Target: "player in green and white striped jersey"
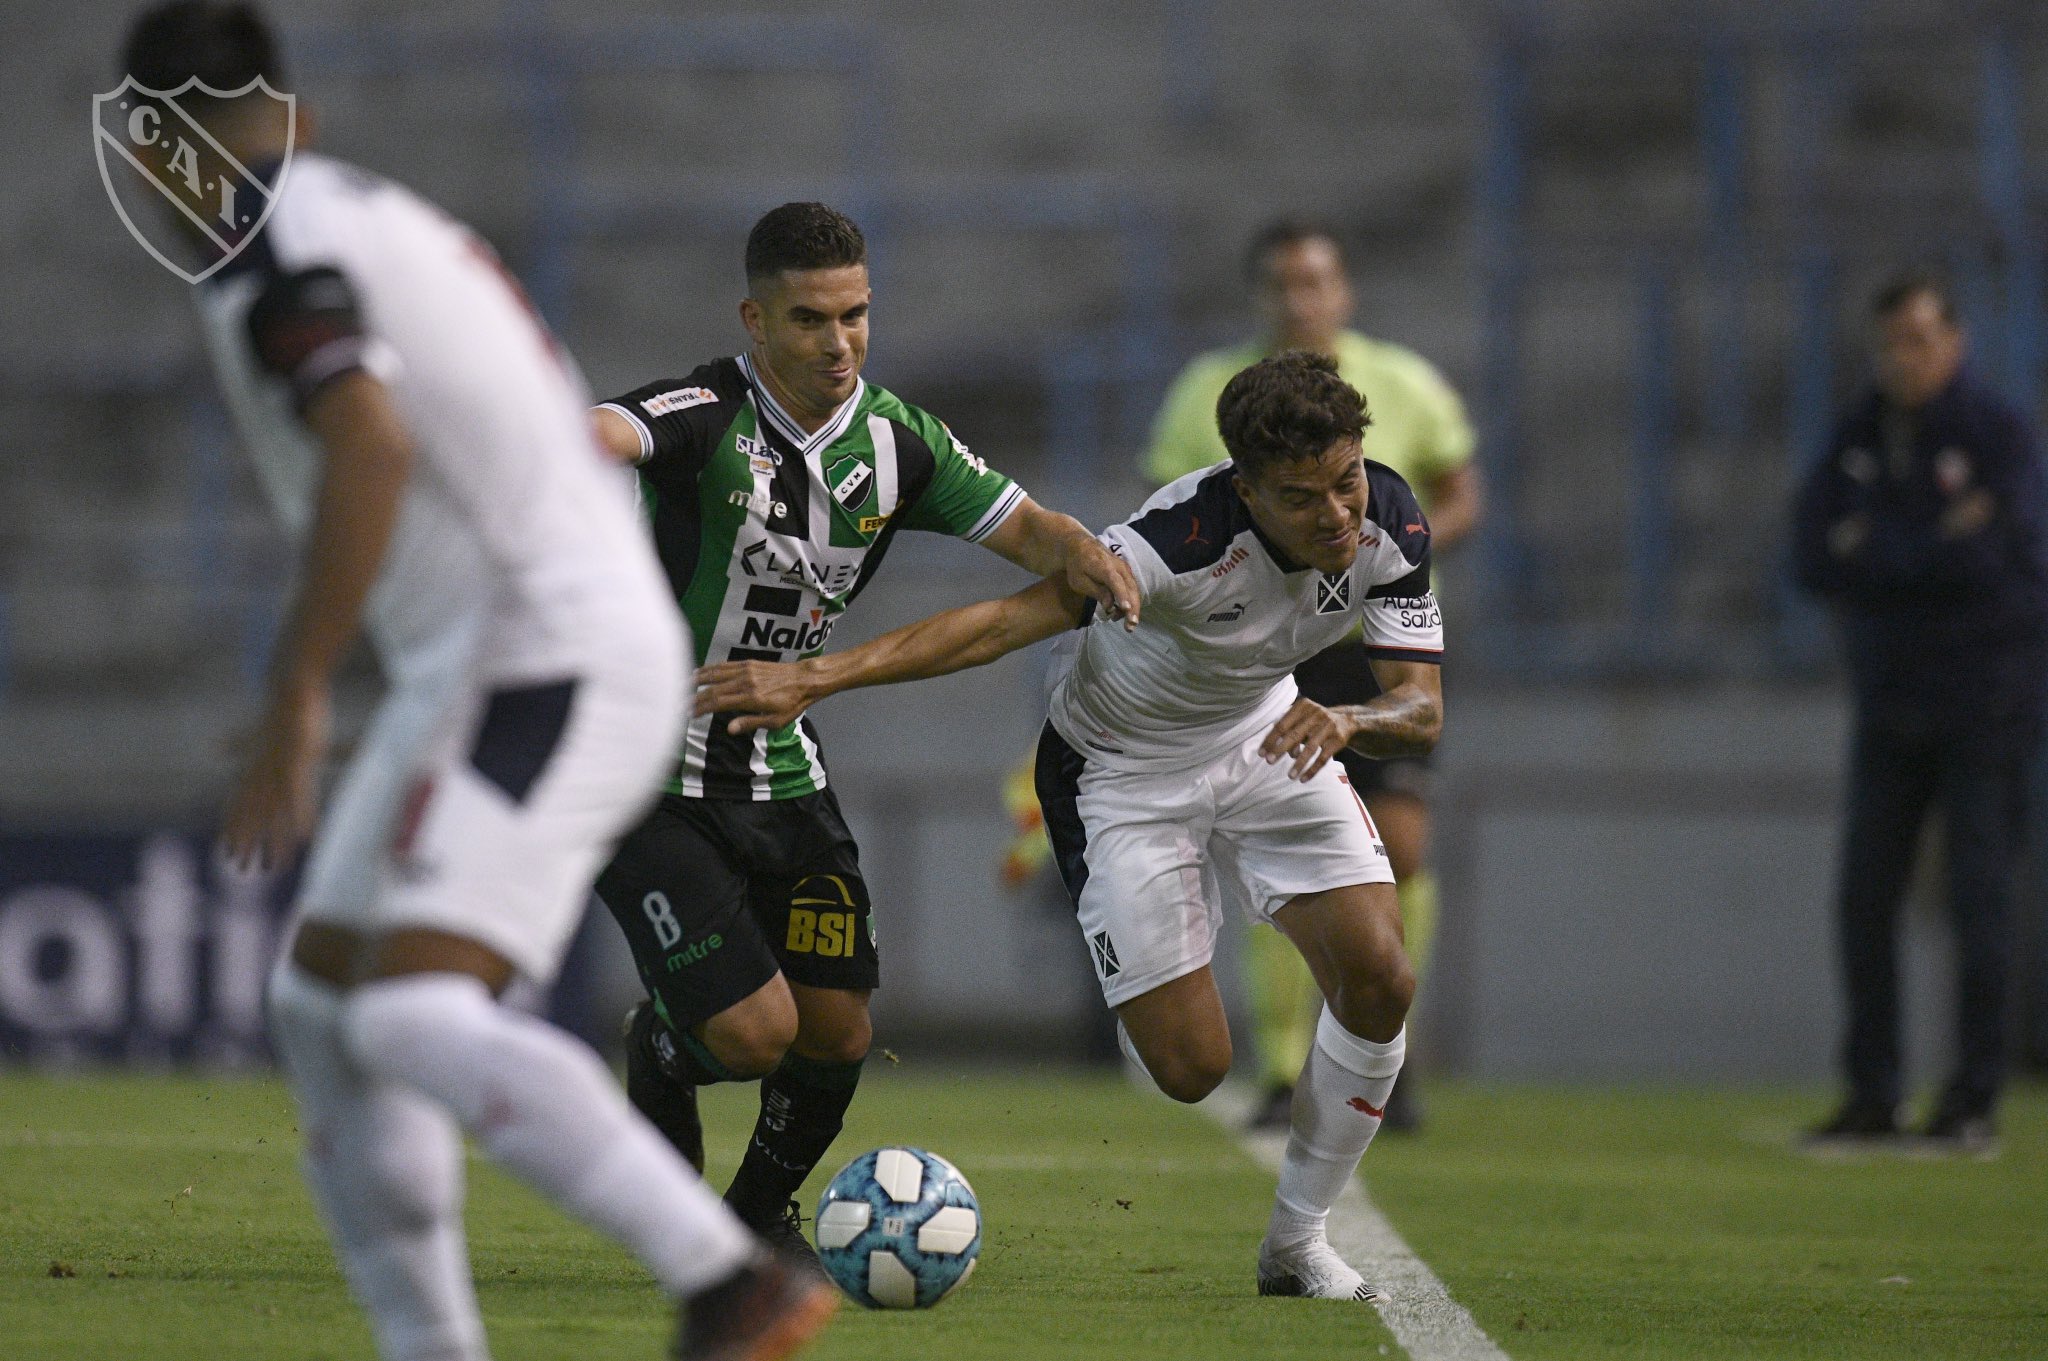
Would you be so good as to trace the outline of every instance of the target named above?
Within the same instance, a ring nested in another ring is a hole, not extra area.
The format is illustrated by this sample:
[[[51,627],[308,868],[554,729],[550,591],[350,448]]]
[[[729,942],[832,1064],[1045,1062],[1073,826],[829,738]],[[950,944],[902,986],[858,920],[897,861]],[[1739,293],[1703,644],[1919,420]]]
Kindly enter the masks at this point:
[[[944,533],[980,544],[1040,576],[1057,576],[1113,613],[1135,617],[1139,593],[1128,568],[1073,519],[1047,511],[971,453],[939,419],[862,380],[870,294],[864,241],[852,221],[820,204],[787,204],[762,217],[747,241],[748,298],[740,305],[751,348],[600,404],[593,417],[606,448],[636,465],[656,545],[695,641],[697,662],[797,660],[818,653],[901,529]],[[596,887],[627,935],[652,1003],[636,1009],[628,1025],[628,1091],[634,1101],[700,1169],[704,1161],[694,1088],[715,1081],[762,1078],[762,1115],[727,1197],[741,1218],[784,1248],[806,1253],[792,1196],[838,1133],[872,1037],[866,1002],[879,977],[867,887],[808,722],[735,738],[722,714],[695,714],[660,804],[624,841]]]
[[[638,444],[642,492],[661,554],[696,642],[699,660],[796,660],[822,650],[840,614],[864,586],[900,529],[926,530],[981,543],[1026,500],[1021,488],[968,451],[939,420],[855,376],[853,394],[814,432],[785,410],[751,355],[705,364],[680,380],[658,380],[600,408],[627,421]],[[767,801],[823,790],[827,780],[815,741],[801,725],[735,739],[706,713],[695,717],[667,789],[680,796]]]

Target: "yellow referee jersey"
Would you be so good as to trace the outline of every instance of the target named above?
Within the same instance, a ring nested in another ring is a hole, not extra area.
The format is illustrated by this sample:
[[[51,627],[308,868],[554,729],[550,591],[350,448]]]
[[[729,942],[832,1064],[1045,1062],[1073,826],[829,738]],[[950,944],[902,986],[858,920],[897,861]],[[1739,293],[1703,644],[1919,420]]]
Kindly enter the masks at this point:
[[[1400,473],[1428,511],[1431,488],[1443,474],[1468,462],[1474,451],[1475,435],[1458,394],[1428,361],[1404,347],[1345,330],[1335,344],[1339,376],[1366,396],[1371,423],[1363,442],[1366,455]],[[1216,425],[1216,404],[1230,377],[1271,353],[1262,342],[1202,353],[1189,363],[1173,384],[1155,420],[1144,470],[1155,483],[1162,484],[1228,457]]]

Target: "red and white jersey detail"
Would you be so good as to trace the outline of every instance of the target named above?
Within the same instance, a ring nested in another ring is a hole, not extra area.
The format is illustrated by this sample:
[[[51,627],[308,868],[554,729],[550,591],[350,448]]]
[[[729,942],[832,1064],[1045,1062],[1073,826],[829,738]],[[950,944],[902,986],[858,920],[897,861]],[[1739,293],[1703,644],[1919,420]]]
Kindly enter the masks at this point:
[[[1138,630],[1100,619],[1063,644],[1050,705],[1050,722],[1087,759],[1117,770],[1164,770],[1200,765],[1277,720],[1297,698],[1292,669],[1361,626],[1371,656],[1437,662],[1442,657],[1442,617],[1430,587],[1429,527],[1408,486],[1394,471],[1368,460],[1369,502],[1358,553],[1349,571],[1325,574],[1291,561],[1258,531],[1233,485],[1228,462],[1183,477],[1157,492],[1131,520],[1105,530],[1101,539],[1130,564],[1144,598]]]
[[[603,456],[588,425],[589,391],[488,245],[463,225],[399,185],[334,159],[299,154],[282,180],[273,213],[257,240],[197,291],[205,334],[234,420],[257,465],[261,482],[288,531],[301,535],[311,521],[321,453],[297,414],[325,383],[346,372],[365,370],[386,383],[414,444],[414,465],[398,528],[369,607],[366,624],[387,668],[397,673],[445,653],[487,608],[494,620],[481,662],[498,674],[574,672],[590,630],[576,615],[595,594],[615,593],[622,601],[665,601],[659,571],[636,520],[629,480]]]

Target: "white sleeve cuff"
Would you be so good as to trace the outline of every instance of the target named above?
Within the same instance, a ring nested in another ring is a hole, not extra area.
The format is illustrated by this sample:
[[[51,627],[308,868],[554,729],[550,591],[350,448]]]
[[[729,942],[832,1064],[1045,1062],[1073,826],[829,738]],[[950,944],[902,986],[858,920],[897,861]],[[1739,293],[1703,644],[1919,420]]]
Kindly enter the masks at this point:
[[[599,408],[613,412],[625,419],[637,434],[640,445],[640,456],[635,460],[636,464],[646,462],[652,455],[654,446],[651,430],[634,412],[618,403],[612,402],[599,403]]]
[[[962,537],[966,542],[979,543],[998,528],[1020,507],[1026,496],[1021,486],[1013,483],[996,501],[967,534]]]

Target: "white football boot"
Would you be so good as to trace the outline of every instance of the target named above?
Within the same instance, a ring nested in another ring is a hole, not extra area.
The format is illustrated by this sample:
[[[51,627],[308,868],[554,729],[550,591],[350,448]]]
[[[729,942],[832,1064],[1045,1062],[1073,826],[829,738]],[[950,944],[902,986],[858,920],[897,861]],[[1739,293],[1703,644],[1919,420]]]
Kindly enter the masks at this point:
[[[1375,1302],[1383,1297],[1343,1260],[1320,1235],[1280,1250],[1262,1242],[1258,1258],[1258,1294],[1262,1295]]]

